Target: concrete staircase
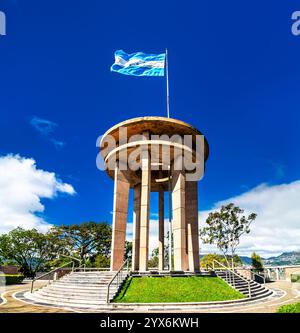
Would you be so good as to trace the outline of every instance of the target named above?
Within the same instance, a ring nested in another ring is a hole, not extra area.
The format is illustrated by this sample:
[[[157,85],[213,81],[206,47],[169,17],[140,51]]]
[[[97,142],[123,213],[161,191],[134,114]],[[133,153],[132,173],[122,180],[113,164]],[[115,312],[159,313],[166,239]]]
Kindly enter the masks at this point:
[[[115,274],[117,272],[101,271],[94,271],[90,272],[73,272],[50,284],[32,293],[27,292],[24,296],[29,299],[40,304],[62,307],[81,308],[86,308],[95,309],[104,304],[106,304],[107,298],[107,288],[109,283]],[[112,284],[110,288],[110,299],[112,299],[118,291],[116,284]],[[126,278],[127,274],[124,274],[122,278],[123,282]]]
[[[228,284],[247,297],[249,297],[249,289],[248,282],[250,283],[251,297],[251,299],[259,299],[267,297],[273,294],[273,291],[256,282],[252,280],[247,279],[243,277],[239,274],[238,273],[234,274],[229,271],[223,270],[217,270],[216,269],[215,274],[222,279]]]

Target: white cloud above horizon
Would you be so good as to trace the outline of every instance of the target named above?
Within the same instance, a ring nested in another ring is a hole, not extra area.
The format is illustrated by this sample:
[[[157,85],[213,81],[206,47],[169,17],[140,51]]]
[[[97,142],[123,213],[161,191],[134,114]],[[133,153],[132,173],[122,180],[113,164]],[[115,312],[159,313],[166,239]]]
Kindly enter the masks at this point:
[[[72,185],[62,182],[55,173],[46,171],[41,169],[37,169],[35,159],[23,157],[16,155],[8,154],[10,155],[0,156],[0,234],[8,232],[13,229],[20,226],[26,229],[35,228],[44,232],[52,225],[41,215],[45,210],[44,204],[42,204],[41,199],[53,199],[60,193],[68,195],[73,195],[76,193]]]
[[[56,123],[47,119],[43,119],[36,116],[32,117],[29,124],[45,138],[50,142],[58,149],[59,149],[65,146],[65,142],[55,139],[57,138],[52,137],[53,133],[58,126]]]
[[[238,255],[244,255],[249,256],[254,250],[264,257],[268,257],[290,251],[300,251],[300,180],[286,184],[274,185],[262,184],[239,195],[215,203],[211,210],[203,211],[199,211],[199,227],[204,226],[207,217],[210,211],[217,209],[222,205],[232,202],[244,209],[246,214],[253,212],[258,214],[257,219],[252,223],[250,234],[243,235],[237,251]],[[149,255],[158,245],[158,223],[157,219],[150,219],[149,247]],[[204,244],[200,243],[200,253],[219,252],[216,247]],[[128,241],[132,239],[132,223],[128,223],[127,236]],[[168,224],[165,220],[165,229],[167,232]]]
[[[237,196],[215,203],[212,210],[214,210],[225,204],[232,202],[245,210],[244,214],[249,214],[252,212],[257,213],[257,217],[251,226],[251,233],[241,236],[241,242],[237,251],[239,255],[249,255],[254,251],[265,257],[281,254],[283,252],[296,251],[300,251],[300,180],[286,184],[274,185],[262,184],[252,189]],[[203,226],[210,210],[199,212],[199,216],[200,226]],[[216,251],[216,248],[202,243],[201,252],[209,252]]]

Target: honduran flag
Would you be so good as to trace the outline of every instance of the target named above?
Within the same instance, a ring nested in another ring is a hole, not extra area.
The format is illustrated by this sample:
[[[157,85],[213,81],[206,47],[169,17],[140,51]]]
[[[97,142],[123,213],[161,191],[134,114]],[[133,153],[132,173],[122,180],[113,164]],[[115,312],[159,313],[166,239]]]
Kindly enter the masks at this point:
[[[140,76],[164,76],[165,60],[165,53],[161,54],[147,54],[139,52],[128,54],[121,50],[117,50],[115,53],[115,62],[111,67],[111,71],[112,71],[127,75]]]

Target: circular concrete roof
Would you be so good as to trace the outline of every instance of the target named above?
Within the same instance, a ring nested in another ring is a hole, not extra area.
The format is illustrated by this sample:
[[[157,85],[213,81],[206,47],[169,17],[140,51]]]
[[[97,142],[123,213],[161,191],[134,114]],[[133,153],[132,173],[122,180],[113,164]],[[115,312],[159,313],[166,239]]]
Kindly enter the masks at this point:
[[[145,117],[132,118],[119,123],[115,125],[105,132],[102,138],[102,141],[107,135],[113,136],[116,141],[119,142],[119,131],[120,127],[127,128],[127,138],[132,137],[130,136],[141,134],[147,131],[151,134],[156,135],[167,135],[171,136],[175,134],[182,135],[204,135],[198,129],[187,123],[176,119],[164,117],[149,116]],[[209,146],[207,141],[205,137],[205,162],[209,155]]]
[[[119,123],[108,129],[102,137],[100,144],[100,150],[104,159],[108,158],[109,154],[105,148],[105,144],[107,137],[112,137],[116,143],[118,147],[129,146],[123,143],[119,144],[120,138],[119,139],[120,132],[120,128],[126,129],[127,142],[133,135],[141,135],[147,131],[150,135],[166,135],[169,137],[176,135],[182,136],[187,135],[192,135],[192,141],[196,142],[196,135],[203,135],[198,129],[187,123],[180,120],[170,118],[150,116],[148,117],[141,117],[129,119]],[[156,171],[152,171],[153,178],[151,187],[155,190],[157,190],[163,186],[166,187],[166,184],[155,183],[155,178],[168,177],[168,173],[166,172],[160,173]],[[134,184],[134,178],[137,182],[140,177],[140,170],[127,175],[133,186]],[[209,153],[209,147],[206,139],[204,136],[204,161],[207,160]],[[113,179],[114,177],[114,171],[107,168],[106,173]],[[122,134],[122,140],[124,140],[124,131]],[[119,149],[116,147],[115,151]]]

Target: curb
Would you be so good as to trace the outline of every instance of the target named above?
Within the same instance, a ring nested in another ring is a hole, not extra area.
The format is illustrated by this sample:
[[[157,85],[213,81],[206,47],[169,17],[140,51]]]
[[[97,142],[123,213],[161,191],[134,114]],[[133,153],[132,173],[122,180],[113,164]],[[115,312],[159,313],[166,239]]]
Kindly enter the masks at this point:
[[[137,304],[123,303],[112,303],[108,305],[99,306],[99,308],[69,307],[46,303],[36,302],[25,297],[26,291],[15,292],[12,297],[17,300],[31,305],[48,307],[76,312],[97,312],[102,311],[102,312],[125,311],[143,311],[166,311],[171,310],[176,311],[184,311],[188,309],[200,310],[215,309],[228,309],[240,306],[241,308],[253,305],[266,303],[266,302],[285,297],[286,293],[283,289],[270,289],[273,293],[261,299],[249,299],[245,301],[245,299],[241,300],[214,302],[174,303],[141,303]]]
[[[0,306],[2,306],[7,303],[7,299],[4,297],[4,293],[5,294],[9,291],[7,291],[3,292],[0,296]]]

